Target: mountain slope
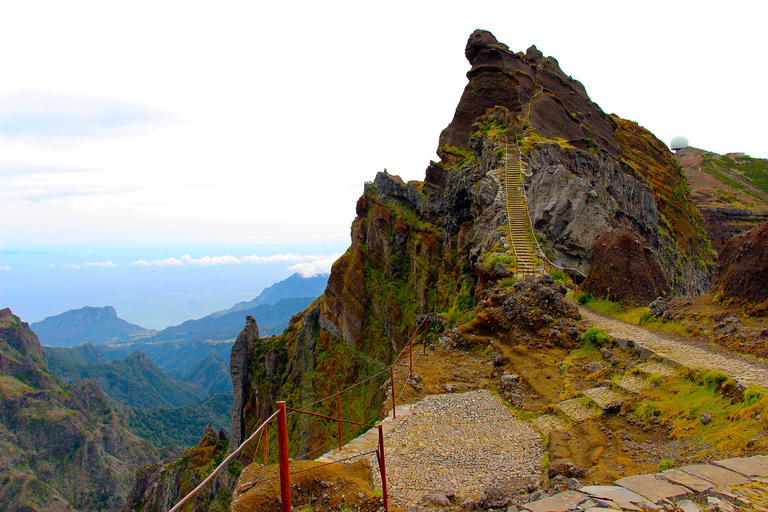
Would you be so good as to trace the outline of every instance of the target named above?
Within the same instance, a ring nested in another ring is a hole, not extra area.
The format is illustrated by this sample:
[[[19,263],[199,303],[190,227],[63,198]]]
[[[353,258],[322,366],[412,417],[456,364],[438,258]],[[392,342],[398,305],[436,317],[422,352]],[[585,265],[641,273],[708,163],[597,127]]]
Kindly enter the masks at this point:
[[[692,199],[704,217],[707,233],[716,250],[720,250],[729,239],[738,234],[753,228],[768,220],[768,160],[754,158],[738,154],[721,155],[691,147],[679,151],[676,156],[682,166],[690,186]]]
[[[204,389],[207,393],[211,395],[219,393],[231,393],[232,389],[232,384],[227,362],[216,352],[210,352],[189,369],[182,375],[180,380],[194,384]]]
[[[137,469],[158,460],[150,443],[135,436],[114,405],[94,383],[84,382],[72,386],[65,384],[48,373],[38,339],[29,327],[7,309],[0,312],[0,436],[3,448],[0,452],[0,510],[119,510],[127,495]]]
[[[57,347],[65,347],[74,346],[87,342],[95,344],[108,343],[116,343],[134,340],[152,334],[154,331],[128,322],[117,317],[115,309],[111,306],[101,308],[87,306],[76,310],[71,310],[59,315],[53,316],[32,324],[31,328],[38,336],[42,344]]]
[[[281,298],[276,304],[261,304],[246,309],[234,311],[221,315],[212,314],[197,320],[188,320],[179,325],[166,328],[143,341],[149,343],[183,340],[188,341],[215,340],[230,340],[236,338],[242,328],[246,316],[253,316],[264,328],[265,335],[280,333],[287,327],[289,319],[295,314],[304,310],[316,297]]]
[[[123,360],[114,360],[108,363],[78,363],[65,360],[52,353],[48,353],[48,367],[54,375],[69,383],[84,379],[93,379],[110,396],[121,403],[139,408],[160,407],[179,407],[199,403],[209,396],[201,387],[185,382],[178,382],[167,376],[147,355],[140,351],[136,351]]]

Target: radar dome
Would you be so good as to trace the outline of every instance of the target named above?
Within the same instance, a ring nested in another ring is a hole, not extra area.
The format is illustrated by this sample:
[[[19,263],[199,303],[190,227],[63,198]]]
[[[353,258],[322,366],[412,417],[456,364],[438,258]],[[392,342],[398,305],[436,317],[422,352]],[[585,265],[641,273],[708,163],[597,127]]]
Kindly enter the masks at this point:
[[[675,136],[672,140],[669,147],[673,150],[678,150],[683,149],[689,146],[689,143],[687,138],[683,136]]]

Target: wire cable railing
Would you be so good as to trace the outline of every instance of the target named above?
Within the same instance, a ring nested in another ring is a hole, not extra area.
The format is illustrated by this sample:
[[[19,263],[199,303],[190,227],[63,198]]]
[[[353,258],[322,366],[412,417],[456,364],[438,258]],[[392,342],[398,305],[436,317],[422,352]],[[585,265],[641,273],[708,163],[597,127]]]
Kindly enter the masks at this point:
[[[297,408],[291,408],[284,405],[270,416],[245,440],[212,471],[207,477],[173,507],[168,512],[177,512],[200,492],[228,464],[256,437],[263,433],[265,460],[264,465],[268,463],[267,452],[267,440],[266,429],[269,423],[275,422],[279,414],[304,414],[318,417],[335,422],[351,424],[351,428],[345,430],[344,435],[362,427],[379,428],[380,446],[377,450],[364,453],[359,453],[344,459],[335,460],[329,463],[295,472],[294,475],[329,465],[371,454],[376,452],[382,475],[382,483],[386,486],[386,479],[384,471],[383,436],[380,422],[377,426],[367,422],[374,418],[378,418],[379,412],[369,415],[365,422],[358,422],[341,418],[340,403],[337,418],[305,410],[335,397],[339,400],[340,394],[366,383],[385,373],[390,372],[391,376],[392,394],[395,395],[393,369],[403,356],[405,350],[409,349],[409,368],[410,379],[413,375],[413,340],[423,329],[424,335],[424,351],[426,351],[426,345],[429,317],[426,317],[417,327],[397,356],[387,368],[333,394]],[[328,447],[332,442],[328,442],[323,447],[307,452],[293,460],[302,460],[310,455]],[[246,484],[247,488],[240,487],[240,491],[246,490],[256,484],[280,478],[280,476]],[[263,439],[260,439],[256,447],[257,453]],[[343,436],[339,428],[339,444]],[[393,399],[393,418],[395,415],[395,408]],[[400,397],[407,386],[407,379]],[[385,510],[387,509],[385,489]],[[417,363],[421,356],[417,355]]]

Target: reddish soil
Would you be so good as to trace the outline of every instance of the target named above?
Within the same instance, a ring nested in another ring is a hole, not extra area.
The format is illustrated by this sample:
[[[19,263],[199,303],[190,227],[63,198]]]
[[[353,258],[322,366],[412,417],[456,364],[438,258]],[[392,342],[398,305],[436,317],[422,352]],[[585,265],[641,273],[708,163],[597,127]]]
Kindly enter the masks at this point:
[[[764,223],[759,227],[735,236],[725,244],[718,257],[713,290],[721,291],[728,297],[755,303],[760,303],[768,300],[768,223]]]
[[[630,231],[618,228],[602,236],[596,241],[591,253],[591,266],[589,274],[580,289],[596,296],[631,305],[644,306],[661,296],[667,296],[670,291],[669,286],[659,265],[652,251],[646,246],[638,235]]]

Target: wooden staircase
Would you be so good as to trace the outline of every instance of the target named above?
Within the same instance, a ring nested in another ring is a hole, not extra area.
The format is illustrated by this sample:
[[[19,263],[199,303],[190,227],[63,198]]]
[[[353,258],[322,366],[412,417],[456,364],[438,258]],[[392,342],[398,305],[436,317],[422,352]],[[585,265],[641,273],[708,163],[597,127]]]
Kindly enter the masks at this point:
[[[527,207],[522,189],[522,176],[520,166],[519,151],[516,145],[507,144],[505,174],[505,181],[506,203],[510,241],[517,261],[517,274],[523,277],[537,274],[539,266],[533,246],[533,240],[528,217]]]

